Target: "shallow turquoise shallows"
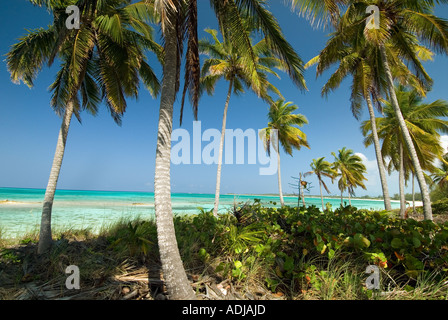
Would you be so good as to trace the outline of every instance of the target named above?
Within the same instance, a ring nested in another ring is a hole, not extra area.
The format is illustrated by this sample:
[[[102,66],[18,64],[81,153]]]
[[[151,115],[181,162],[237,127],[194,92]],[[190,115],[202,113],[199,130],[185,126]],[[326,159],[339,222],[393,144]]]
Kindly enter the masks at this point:
[[[52,225],[54,230],[89,228],[94,233],[107,226],[121,219],[133,219],[139,217],[143,219],[154,217],[154,194],[142,192],[92,191],[64,190],[57,190],[55,197],[52,216]],[[39,229],[42,206],[45,190],[40,189],[0,188],[0,230],[2,238],[14,238]],[[178,193],[172,195],[172,205],[174,214],[191,214],[198,213],[200,207],[206,210],[213,210],[214,194],[196,194]],[[231,195],[221,195],[220,200],[220,212],[224,212],[233,207],[235,203],[244,203],[256,199],[260,199],[264,205],[279,205],[279,198],[275,196]],[[362,200],[352,199],[352,205],[360,209],[367,209],[380,210],[384,209],[383,201],[371,200]],[[321,208],[321,198],[305,197],[306,205],[314,205]],[[329,203],[335,208],[339,206],[341,202],[339,198],[326,198],[323,203]],[[285,197],[285,205],[297,206],[297,197]],[[393,209],[399,207],[399,202],[392,202]],[[348,198],[343,200],[348,204]]]

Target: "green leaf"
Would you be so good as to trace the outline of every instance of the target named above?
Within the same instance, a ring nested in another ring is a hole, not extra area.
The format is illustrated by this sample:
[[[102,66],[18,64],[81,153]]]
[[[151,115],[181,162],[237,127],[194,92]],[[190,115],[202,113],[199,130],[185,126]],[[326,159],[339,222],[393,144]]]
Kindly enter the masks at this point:
[[[328,254],[328,258],[331,259],[335,256],[335,251],[332,249],[330,249],[327,254]]]
[[[285,263],[284,263],[283,267],[286,271],[291,272],[294,268],[294,260],[293,258],[288,256],[286,259]]]
[[[417,237],[413,237],[412,242],[413,240],[413,244],[415,248],[419,248],[421,246],[421,242]]]
[[[368,248],[370,245],[371,244],[369,240],[363,235],[359,233],[357,233],[356,235],[355,233],[353,240],[354,238],[354,243],[356,247],[361,248]]]
[[[391,244],[392,248],[397,249],[401,248],[403,243],[402,244],[402,240],[398,238],[393,238],[393,241],[392,239]]]
[[[243,266],[241,262],[242,261],[237,260],[235,261],[234,262],[235,268],[239,269]]]
[[[215,268],[215,272],[218,273],[224,270],[226,265],[225,263],[221,263]]]

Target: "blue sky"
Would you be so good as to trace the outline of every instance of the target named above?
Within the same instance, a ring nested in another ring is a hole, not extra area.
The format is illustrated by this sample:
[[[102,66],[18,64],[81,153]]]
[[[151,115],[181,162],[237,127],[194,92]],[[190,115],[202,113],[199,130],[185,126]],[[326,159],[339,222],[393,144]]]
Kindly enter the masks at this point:
[[[34,88],[30,89],[24,84],[18,85],[11,83],[3,56],[18,37],[25,34],[25,29],[44,27],[51,22],[51,16],[43,9],[31,6],[26,0],[4,1],[0,15],[0,53],[3,57],[0,66],[0,187],[46,188],[61,120],[49,106],[51,93],[47,90],[57,71],[57,64],[51,68],[44,68],[37,78]],[[114,123],[104,107],[95,118],[84,112],[81,125],[74,117],[70,130],[58,187],[62,189],[153,191],[154,171],[159,100],[153,98],[142,88],[139,100],[128,100],[128,107],[121,128]],[[359,129],[360,123],[350,114],[350,80],[346,82],[326,99],[320,96],[320,91],[330,73],[316,80],[315,69],[310,68],[305,75],[309,92],[301,92],[294,86],[286,74],[282,74],[282,80],[272,80],[281,91],[286,100],[294,102],[310,122],[301,129],[307,134],[312,149],[295,150],[292,157],[281,152],[283,189],[287,194],[294,191],[288,184],[294,182],[291,176],[297,176],[299,172],[309,171],[312,159],[325,156],[328,161],[332,161],[331,152],[345,147],[362,154],[369,171],[366,191],[359,189],[357,195],[381,195],[373,147],[364,148],[363,137]],[[327,40],[327,32],[313,29],[306,20],[294,13],[281,1],[272,1],[270,9],[278,19],[286,37],[305,62],[318,54]],[[259,176],[259,165],[234,165],[223,165],[221,185],[221,193],[274,193],[278,191],[277,176]],[[230,102],[227,123],[229,129],[260,129],[266,126],[268,106],[249,92],[239,97],[233,96]],[[172,192],[214,193],[216,174],[216,165],[172,165]],[[227,87],[227,83],[220,82],[213,97],[204,95],[199,106],[199,119],[202,123],[202,129],[215,128],[220,130]],[[446,77],[448,70],[448,57],[437,56],[433,62],[426,64],[428,72],[435,81],[433,91],[429,93],[427,100],[443,99],[448,100]],[[207,27],[216,28],[215,18],[209,7],[208,1],[200,1],[199,14],[200,38],[207,37],[203,30]],[[193,118],[188,104],[185,109],[183,128],[191,131]],[[397,175],[393,174],[389,179],[391,194],[398,193]],[[174,127],[178,128],[180,95],[175,106]],[[448,19],[448,6],[437,8],[436,14]],[[311,193],[318,194],[318,182],[313,178],[309,178],[314,188]],[[156,60],[152,66],[161,76],[161,69]],[[337,186],[329,186],[333,194],[338,194]],[[368,119],[368,112],[363,112],[362,120]]]

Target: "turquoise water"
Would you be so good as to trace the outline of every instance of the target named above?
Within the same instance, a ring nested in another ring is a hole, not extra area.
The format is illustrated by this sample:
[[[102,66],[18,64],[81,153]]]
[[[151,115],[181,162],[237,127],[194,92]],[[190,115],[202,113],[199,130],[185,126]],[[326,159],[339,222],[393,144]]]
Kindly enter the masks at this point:
[[[154,194],[142,192],[90,191],[66,190],[57,190],[55,197],[52,214],[52,225],[54,230],[89,228],[94,232],[98,232],[102,226],[106,226],[122,218],[139,218],[146,219],[154,216]],[[26,233],[38,230],[45,190],[37,189],[0,188],[0,231],[3,238],[14,238]],[[174,214],[191,214],[198,213],[198,206],[208,210],[213,209],[214,195],[210,194],[195,194],[179,193],[172,195],[172,205]],[[279,198],[275,196],[223,195],[220,198],[220,212],[224,212],[233,207],[234,202],[243,202],[252,201],[256,198],[261,199],[262,203],[269,204],[270,200],[279,204]],[[382,201],[353,199],[351,204],[358,208],[382,210],[384,206]],[[321,204],[320,198],[306,198],[306,205],[315,205],[320,208]],[[297,197],[285,197],[285,204],[293,206],[297,205]],[[324,199],[324,203],[329,202],[334,208],[340,206],[340,199]],[[399,208],[399,203],[393,202],[393,208]],[[9,203],[1,202],[9,199]]]

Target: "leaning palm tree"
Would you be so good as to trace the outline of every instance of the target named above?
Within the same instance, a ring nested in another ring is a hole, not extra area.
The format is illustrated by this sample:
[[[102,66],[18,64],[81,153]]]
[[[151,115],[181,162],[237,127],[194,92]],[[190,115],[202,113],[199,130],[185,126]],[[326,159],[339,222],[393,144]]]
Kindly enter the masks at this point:
[[[306,134],[302,132],[299,128],[308,123],[307,119],[304,115],[293,113],[299,108],[291,102],[286,102],[282,99],[279,99],[271,105],[268,115],[268,126],[260,131],[260,138],[262,139],[267,152],[270,156],[271,144],[277,154],[277,161],[278,165],[277,169],[279,194],[281,206],[284,206],[284,202],[282,190],[280,156],[280,144],[286,153],[292,156],[293,149],[299,150],[303,147],[310,148]]]
[[[320,14],[325,21],[331,21],[333,26],[338,24],[333,21],[338,21],[341,26],[337,32],[345,34],[344,38],[363,33],[370,45],[376,46],[380,52],[381,60],[377,66],[383,68],[386,76],[388,93],[403,132],[405,142],[410,154],[418,182],[422,191],[424,212],[425,219],[432,220],[432,210],[428,187],[415,149],[412,143],[412,138],[406,127],[405,122],[400,110],[397,98],[395,94],[393,72],[390,59],[387,54],[387,45],[395,47],[397,51],[397,58],[408,64],[418,78],[430,80],[418,57],[415,44],[421,43],[427,46],[432,52],[448,54],[448,22],[444,19],[438,17],[433,14],[433,10],[436,3],[446,3],[446,1],[428,0],[399,0],[381,1],[359,0],[322,1],[314,0],[292,0],[297,5],[302,4],[301,11],[305,13],[307,9]],[[379,11],[380,16],[378,29],[366,27],[370,17],[365,13],[371,5],[376,5]]]
[[[426,171],[431,172],[435,171],[434,161],[443,154],[443,150],[440,144],[440,133],[444,133],[448,132],[448,121],[442,119],[448,116],[448,102],[440,99],[430,103],[424,103],[423,99],[415,89],[411,90],[401,85],[395,88],[396,95],[408,130],[411,135],[413,144],[422,168]],[[406,145],[403,134],[393,107],[391,101],[384,101],[384,118],[376,118],[376,124],[378,128],[378,134],[382,142],[382,152],[384,156],[390,159],[389,166],[389,172],[393,169],[399,171],[399,181],[401,209],[400,212],[401,217],[404,217],[406,208],[404,194],[405,181],[415,174],[415,169]],[[363,133],[366,138],[365,143],[368,147],[372,142],[371,125],[371,121],[364,121],[361,127]]]
[[[153,94],[157,94],[159,87],[158,80],[144,57],[144,48],[155,48],[160,51],[157,44],[152,40],[152,28],[146,24],[147,14],[141,11],[144,3],[128,4],[128,1],[110,0],[87,5],[84,1],[75,2],[71,1],[34,1],[35,4],[44,5],[53,13],[54,21],[46,30],[42,28],[30,31],[13,46],[7,55],[7,64],[12,80],[17,83],[22,81],[31,87],[34,79],[45,63],[52,65],[55,59],[59,59],[61,64],[54,83],[50,87],[52,94],[51,105],[62,118],[62,124],[60,129],[55,153],[49,179],[44,198],[38,249],[38,253],[45,253],[50,247],[52,242],[51,217],[54,197],[65,150],[67,137],[71,120],[74,114],[80,121],[80,113],[84,108],[96,115],[100,103],[104,100],[115,121],[120,125],[122,116],[126,109],[125,97],[136,97],[141,78]],[[80,29],[68,30],[65,26],[66,15],[65,8],[72,3],[78,4],[82,17]]]
[[[383,69],[377,67],[381,58],[379,50],[366,41],[364,34],[358,34],[344,39],[344,34],[336,31],[331,36],[326,46],[317,57],[310,60],[305,66],[305,69],[316,63],[318,77],[335,64],[339,65],[322,89],[322,95],[326,96],[338,87],[347,76],[352,75],[351,100],[351,111],[355,118],[359,121],[362,110],[363,101],[365,101],[368,108],[372,129],[372,134],[377,162],[386,210],[392,210],[387,181],[386,171],[381,152],[380,144],[375,123],[375,110],[374,105],[381,111],[380,97],[389,95],[384,90],[387,86]],[[424,94],[426,89],[432,83],[422,83],[402,62],[395,59],[396,51],[394,47],[388,46],[388,55],[393,63],[394,78],[401,83],[411,85]],[[432,53],[423,46],[418,44],[419,58],[426,60],[432,59]]]
[[[216,84],[220,79],[224,79],[229,82],[229,87],[224,109],[218,161],[215,198],[213,214],[217,217],[219,205],[221,172],[224,142],[225,136],[227,113],[232,92],[237,95],[244,93],[244,87],[249,88],[260,97],[271,104],[272,100],[267,91],[271,91],[281,97],[281,94],[277,88],[267,81],[267,75],[270,74],[280,78],[272,68],[283,69],[281,61],[277,58],[271,55],[264,39],[252,45],[254,64],[257,72],[252,73],[246,67],[246,57],[240,55],[227,38],[222,41],[218,40],[218,31],[211,29],[205,29],[212,36],[213,42],[206,40],[199,41],[199,48],[200,52],[209,56],[204,62],[201,73],[201,91],[206,90],[208,94],[213,95]]]
[[[327,193],[331,193],[330,192],[323,178],[326,177],[334,180],[338,172],[332,168],[332,164],[324,160],[325,156],[317,159],[313,159],[311,165],[311,171],[305,173],[304,176],[307,176],[312,174],[316,175],[319,182],[321,200],[322,204],[322,211],[325,212],[323,199],[322,186],[323,186]]]
[[[185,54],[185,82],[182,103],[188,91],[195,118],[198,110],[200,77],[200,67],[197,30],[197,0],[145,0],[151,8],[153,5],[160,17],[160,21],[164,42],[165,55],[164,59],[163,78],[159,116],[154,186],[155,210],[159,249],[168,294],[171,299],[193,299],[195,296],[188,281],[179,252],[175,235],[171,202],[170,169],[171,137],[173,124],[173,107],[179,88],[180,73],[183,51],[183,44],[187,42],[187,48]],[[267,10],[265,1],[259,0],[246,0],[232,1],[211,0],[210,4],[217,17],[220,31],[228,37],[233,47],[238,48],[240,55],[247,57],[247,67],[252,73],[256,72],[256,67],[251,63],[253,54],[249,35],[241,30],[245,30],[243,21],[250,20],[255,29],[259,31],[266,37],[267,45],[272,52],[281,59],[284,68],[296,84],[304,84],[303,71],[303,62],[282,34],[280,26],[274,16]]]
[[[341,192],[341,207],[343,204],[343,193],[346,189],[348,191],[349,203],[351,206],[351,196],[353,196],[355,188],[360,187],[366,190],[363,180],[367,180],[364,175],[366,172],[366,168],[361,159],[358,155],[354,154],[352,150],[345,147],[338,151],[338,154],[331,152],[335,159],[333,163],[333,169],[337,171],[339,179],[338,183],[338,187]]]

